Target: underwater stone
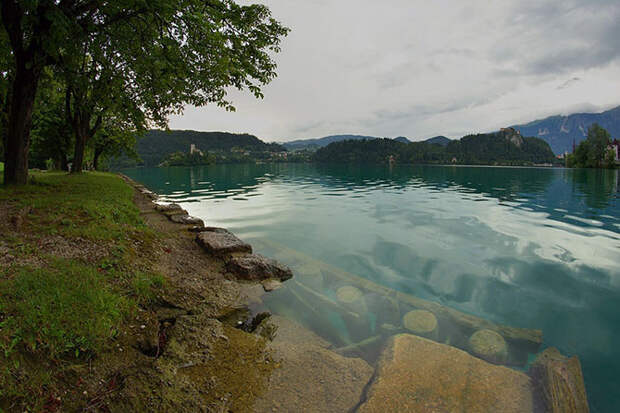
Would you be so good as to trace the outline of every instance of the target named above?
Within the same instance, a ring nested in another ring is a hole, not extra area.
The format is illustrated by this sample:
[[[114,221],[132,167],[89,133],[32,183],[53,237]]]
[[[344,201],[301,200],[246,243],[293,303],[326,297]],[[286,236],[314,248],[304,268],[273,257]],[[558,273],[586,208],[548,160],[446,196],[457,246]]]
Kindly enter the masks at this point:
[[[403,326],[408,330],[415,334],[427,336],[432,336],[436,332],[438,323],[436,317],[432,312],[424,310],[412,310],[405,314],[403,318]]]
[[[363,294],[361,290],[355,287],[351,286],[343,286],[338,289],[336,293],[339,301],[346,304],[351,304],[363,297]]]
[[[377,369],[368,389],[366,399],[356,412],[362,413],[405,412],[482,412],[527,413],[534,411],[533,387],[531,379],[523,373],[501,366],[490,364],[459,349],[410,334],[399,334],[389,339],[379,359]]]
[[[382,323],[379,328],[381,333],[386,336],[390,336],[394,335],[400,331],[400,328],[394,325],[386,323]]]
[[[269,292],[276,290],[282,287],[282,282],[278,280],[273,279],[270,279],[263,281],[262,284],[264,291]]]
[[[365,387],[372,375],[374,370],[368,363],[361,359],[342,356],[329,349],[330,343],[315,334],[301,325],[285,318],[274,315],[260,324],[259,329],[272,324],[273,340],[267,347],[273,354],[278,366],[272,373],[268,380],[267,390],[256,399],[253,411],[260,412],[311,412],[315,413],[348,412],[353,411],[363,396]]]
[[[506,342],[500,334],[494,331],[487,329],[483,329],[475,332],[469,339],[469,345],[472,352],[477,356],[493,363],[505,363],[508,354]]]
[[[249,280],[256,280],[275,279],[284,281],[293,277],[292,271],[285,265],[273,259],[256,254],[237,257],[233,257],[227,264],[226,269],[233,273],[239,278]]]
[[[550,413],[575,413],[579,412],[588,413],[589,409],[584,381],[580,363],[578,357],[574,356],[570,358],[564,356],[555,348],[548,348],[539,355],[530,368],[529,372],[535,382],[540,388],[546,407],[546,411]]]

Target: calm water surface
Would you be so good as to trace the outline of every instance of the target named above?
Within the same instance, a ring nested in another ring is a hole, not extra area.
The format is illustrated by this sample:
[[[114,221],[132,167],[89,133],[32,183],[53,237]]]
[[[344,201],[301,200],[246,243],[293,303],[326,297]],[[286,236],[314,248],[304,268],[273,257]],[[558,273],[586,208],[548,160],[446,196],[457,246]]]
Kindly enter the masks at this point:
[[[169,200],[180,203],[190,214],[205,219],[208,225],[226,227],[253,244],[258,252],[275,257],[289,264],[302,282],[313,262],[369,280],[381,285],[507,325],[544,330],[544,346],[556,346],[565,354],[581,357],[592,412],[620,412],[620,212],[618,171],[513,168],[408,166],[388,167],[279,164],[275,165],[224,165],[188,168],[145,168],[123,171]],[[336,316],[314,317],[294,302],[295,297],[275,293],[269,310],[294,318],[340,345],[363,339]],[[328,297],[334,298],[328,272],[314,273],[321,281],[309,286]],[[370,308],[369,335],[379,328],[383,314]]]

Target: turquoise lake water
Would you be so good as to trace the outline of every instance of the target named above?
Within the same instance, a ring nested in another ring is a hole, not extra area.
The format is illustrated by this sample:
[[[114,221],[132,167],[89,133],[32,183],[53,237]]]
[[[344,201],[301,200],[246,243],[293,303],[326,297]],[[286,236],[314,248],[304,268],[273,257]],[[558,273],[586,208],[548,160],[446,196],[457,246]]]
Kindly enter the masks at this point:
[[[348,274],[505,325],[543,330],[544,346],[555,346],[568,355],[578,354],[582,363],[592,412],[620,412],[620,171],[477,167],[405,166],[360,166],[289,164],[223,165],[188,168],[140,168],[122,171],[170,201],[180,203],[190,214],[204,219],[207,225],[225,227],[252,244],[257,252],[272,256],[290,265],[299,280],[291,293],[276,291],[267,303],[270,311],[295,318],[341,346],[364,338],[364,334],[354,330],[337,316],[300,309],[301,303],[313,300],[299,296],[310,288],[336,301],[330,274]],[[365,301],[369,315],[367,336],[375,333],[386,316],[374,307],[372,296]],[[317,274],[315,263],[325,266]]]

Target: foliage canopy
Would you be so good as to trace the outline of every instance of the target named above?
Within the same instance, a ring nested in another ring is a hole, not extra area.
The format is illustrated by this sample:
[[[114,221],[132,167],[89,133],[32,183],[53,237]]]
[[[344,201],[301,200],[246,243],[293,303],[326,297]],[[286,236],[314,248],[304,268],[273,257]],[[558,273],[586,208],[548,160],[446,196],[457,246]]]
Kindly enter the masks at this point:
[[[85,146],[98,130],[107,114],[122,119],[135,130],[143,130],[148,125],[166,126],[168,115],[182,111],[186,104],[198,106],[216,104],[228,110],[235,110],[227,95],[229,88],[247,89],[257,97],[262,97],[262,88],[276,76],[273,54],[280,50],[280,41],[289,31],[272,17],[265,5],[240,5],[232,0],[127,0],[110,2],[99,0],[42,0],[36,1],[8,0],[2,2],[1,14],[4,31],[0,37],[0,59],[14,61],[5,74],[8,106],[5,144],[7,163],[5,175],[9,183],[24,183],[27,175],[31,117],[37,91],[44,68],[51,66],[66,86],[66,114],[76,136],[75,163],[80,167]]]
[[[568,167],[585,168],[613,168],[615,160],[614,153],[608,148],[611,143],[611,137],[607,130],[595,123],[588,128],[587,138],[578,145],[573,154],[569,155],[567,161]]]

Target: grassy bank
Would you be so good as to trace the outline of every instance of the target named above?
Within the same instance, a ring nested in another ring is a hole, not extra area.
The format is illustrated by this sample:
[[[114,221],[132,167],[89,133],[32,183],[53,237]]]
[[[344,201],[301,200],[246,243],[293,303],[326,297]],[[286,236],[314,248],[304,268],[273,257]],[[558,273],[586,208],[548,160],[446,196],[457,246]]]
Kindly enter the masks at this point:
[[[0,411],[53,411],[61,398],[81,397],[66,390],[75,386],[75,367],[87,364],[95,357],[112,349],[118,338],[126,334],[128,320],[134,319],[137,312],[149,307],[163,286],[163,277],[155,272],[149,256],[159,236],[142,223],[137,207],[132,203],[133,190],[114,174],[88,173],[76,176],[49,172],[32,174],[30,185],[0,190]],[[70,406],[72,402],[63,400],[63,406]]]

